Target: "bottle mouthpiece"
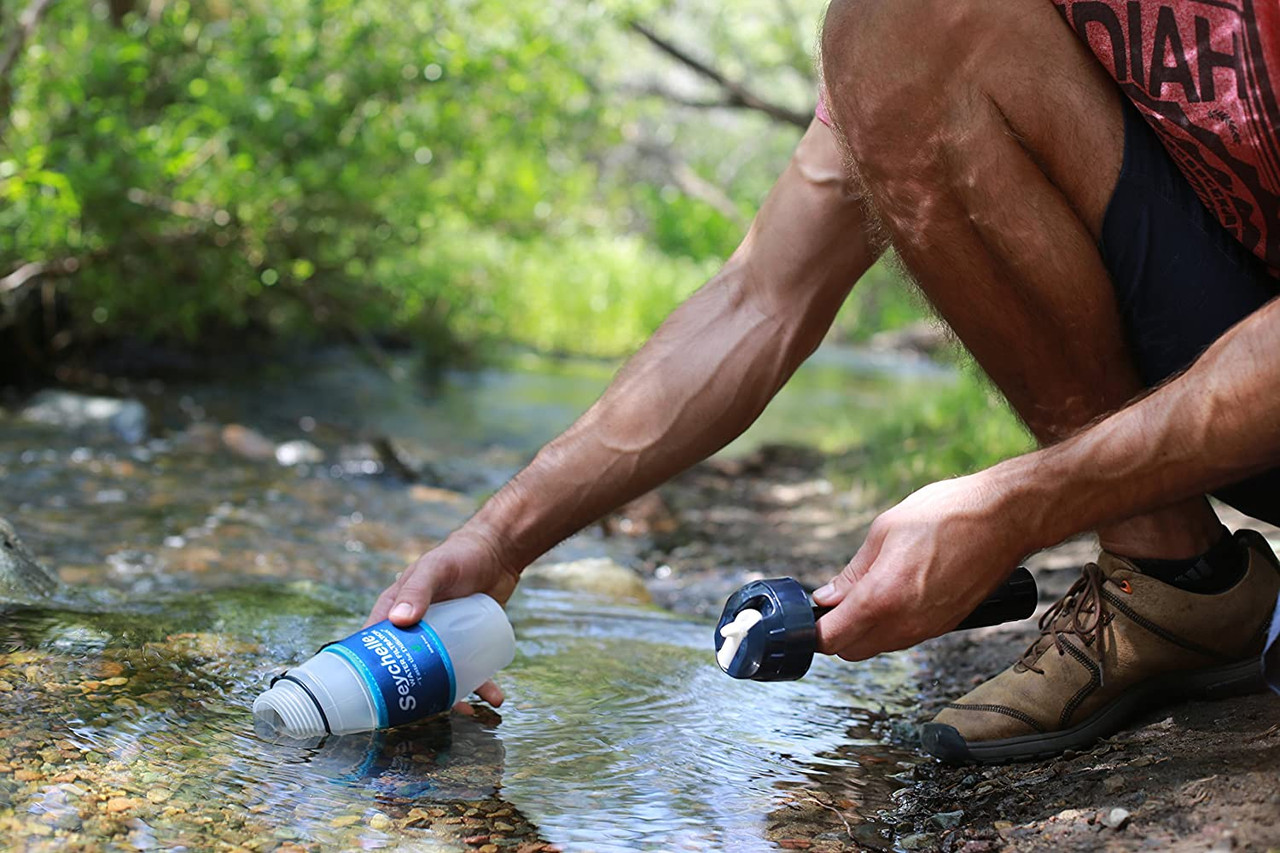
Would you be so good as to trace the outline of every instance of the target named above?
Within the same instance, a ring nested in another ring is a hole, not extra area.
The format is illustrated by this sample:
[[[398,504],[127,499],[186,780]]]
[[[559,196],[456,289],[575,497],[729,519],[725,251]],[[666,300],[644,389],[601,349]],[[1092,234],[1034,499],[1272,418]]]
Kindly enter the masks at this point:
[[[816,646],[816,622],[812,604],[805,589],[792,577],[751,582],[737,591],[727,602],[718,624],[715,637],[718,663],[723,671],[735,678],[762,681],[794,680],[803,676],[810,666]]]

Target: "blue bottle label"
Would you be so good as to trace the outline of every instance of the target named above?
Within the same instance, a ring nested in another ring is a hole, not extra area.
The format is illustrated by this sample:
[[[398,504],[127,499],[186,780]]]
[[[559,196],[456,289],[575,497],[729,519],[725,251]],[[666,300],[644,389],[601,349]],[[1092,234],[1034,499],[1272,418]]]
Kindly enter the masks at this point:
[[[388,621],[383,621],[324,648],[325,652],[339,655],[352,664],[365,680],[378,712],[379,727],[384,728],[397,726],[446,710],[455,702],[456,683],[452,665],[444,645],[431,627],[424,622],[408,629],[398,628]]]

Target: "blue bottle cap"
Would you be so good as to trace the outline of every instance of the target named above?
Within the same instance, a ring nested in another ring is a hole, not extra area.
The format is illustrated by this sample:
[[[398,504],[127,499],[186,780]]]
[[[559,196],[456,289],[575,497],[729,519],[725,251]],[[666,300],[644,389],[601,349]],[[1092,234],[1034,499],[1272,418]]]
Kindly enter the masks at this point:
[[[760,613],[760,619],[747,630],[736,652],[728,663],[720,662],[721,668],[733,678],[761,681],[795,680],[803,677],[811,665],[817,642],[813,605],[806,591],[794,578],[780,578],[752,582],[742,587],[728,599],[715,631],[715,646],[718,654],[727,641],[720,630],[735,621],[743,611],[754,610]]]

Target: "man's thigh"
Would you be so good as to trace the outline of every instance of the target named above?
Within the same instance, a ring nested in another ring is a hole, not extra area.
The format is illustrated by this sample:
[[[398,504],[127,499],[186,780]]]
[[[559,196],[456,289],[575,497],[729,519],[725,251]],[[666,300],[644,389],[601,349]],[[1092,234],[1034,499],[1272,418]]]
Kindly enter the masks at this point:
[[[1144,384],[1154,386],[1187,367],[1224,332],[1280,293],[1280,283],[1267,272],[1265,265],[1231,236],[1204,206],[1136,109],[1126,101],[1124,157],[1120,175],[1104,218],[1099,248],[1113,281],[1130,346]],[[1254,517],[1280,524],[1280,471],[1272,471],[1215,493],[1225,502]]]

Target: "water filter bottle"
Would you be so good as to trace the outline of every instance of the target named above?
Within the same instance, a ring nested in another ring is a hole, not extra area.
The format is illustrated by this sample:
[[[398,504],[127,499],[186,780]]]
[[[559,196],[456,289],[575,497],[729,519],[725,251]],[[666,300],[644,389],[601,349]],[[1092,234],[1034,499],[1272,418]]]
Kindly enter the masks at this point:
[[[289,737],[302,738],[367,731],[401,725],[447,710],[461,697],[465,697],[513,660],[515,649],[514,633],[502,607],[488,595],[474,594],[468,597],[431,604],[423,621],[410,628],[398,628],[386,620],[321,648],[311,659],[273,679],[269,688],[254,701],[254,717]]]

